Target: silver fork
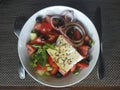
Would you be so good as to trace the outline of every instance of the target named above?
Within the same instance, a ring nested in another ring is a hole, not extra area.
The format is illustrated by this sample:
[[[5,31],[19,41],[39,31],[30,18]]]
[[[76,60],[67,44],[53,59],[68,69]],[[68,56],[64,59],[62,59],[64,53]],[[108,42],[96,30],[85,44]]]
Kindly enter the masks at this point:
[[[25,16],[20,16],[16,18],[14,25],[14,33],[19,39],[19,35],[22,28],[27,19]],[[25,79],[25,71],[19,59],[18,73],[20,78],[21,79]]]

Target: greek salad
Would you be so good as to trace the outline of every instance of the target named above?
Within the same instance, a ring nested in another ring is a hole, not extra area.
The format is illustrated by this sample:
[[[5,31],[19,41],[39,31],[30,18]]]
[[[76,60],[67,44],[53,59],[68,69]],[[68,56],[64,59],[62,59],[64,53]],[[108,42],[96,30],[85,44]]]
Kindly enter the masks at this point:
[[[26,46],[29,57],[30,55],[31,65],[34,69],[35,73],[41,77],[45,76],[54,76],[58,78],[66,77],[67,76],[71,73],[77,75],[80,73],[80,69],[88,68],[90,60],[90,55],[89,51],[90,49],[94,44],[94,43],[91,37],[89,36],[84,28],[80,22],[74,16],[74,12],[70,10],[65,10],[59,15],[51,15],[41,16],[41,15],[36,18],[36,22],[33,29],[30,34],[30,39],[27,43]]]

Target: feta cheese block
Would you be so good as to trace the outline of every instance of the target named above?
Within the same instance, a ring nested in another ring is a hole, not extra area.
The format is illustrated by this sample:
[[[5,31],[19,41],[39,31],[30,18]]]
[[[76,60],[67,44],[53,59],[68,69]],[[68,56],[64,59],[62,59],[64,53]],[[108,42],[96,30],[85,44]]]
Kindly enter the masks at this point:
[[[73,66],[75,64],[83,59],[83,58],[76,50],[72,45],[70,45],[64,37],[65,36],[60,35],[57,40],[56,42],[55,49],[56,50],[51,49],[47,49],[48,54],[49,54],[54,61],[58,66],[59,68],[66,72],[68,72]]]

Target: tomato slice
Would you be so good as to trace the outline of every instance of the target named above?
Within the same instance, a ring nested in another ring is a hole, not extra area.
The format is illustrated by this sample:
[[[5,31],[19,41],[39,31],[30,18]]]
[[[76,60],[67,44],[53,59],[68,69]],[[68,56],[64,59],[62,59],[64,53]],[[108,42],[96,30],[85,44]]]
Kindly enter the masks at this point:
[[[50,34],[46,35],[48,36],[48,38],[47,42],[52,43],[54,43],[57,39],[58,36]]]
[[[33,46],[32,48],[32,45],[28,44],[26,44],[28,55],[32,55],[36,50]]]
[[[34,27],[35,30],[40,30],[41,26],[41,23],[36,23]]]
[[[72,72],[70,73],[74,73],[76,69],[76,64],[74,65],[73,66],[70,71]]]
[[[56,63],[52,63],[52,65],[51,65],[53,69],[52,70],[50,73],[52,74],[50,75],[55,75],[58,71],[59,68],[58,67]]]
[[[35,68],[35,70],[47,70],[47,67],[46,66],[42,67],[39,63]]]
[[[53,28],[52,28],[51,24],[46,22],[41,22],[43,23],[36,23],[34,27],[35,31],[36,30],[41,32],[39,33],[46,34],[51,31],[52,31]]]
[[[90,37],[86,35],[84,39],[85,43],[89,43],[90,39]]]
[[[46,43],[46,41],[44,40],[42,40],[42,36],[40,36],[36,38],[29,43],[33,44],[37,44],[42,45]]]
[[[58,32],[54,30],[52,31],[47,34],[48,40],[46,40],[50,43],[52,43],[56,42],[57,39],[60,34],[59,32],[58,34]]]
[[[74,33],[74,40],[80,40],[82,38],[81,33],[77,30],[75,30]]]
[[[50,71],[51,75],[55,75],[58,71],[59,67],[57,65],[49,55],[48,58],[48,62],[52,67],[53,69]]]
[[[52,75],[55,75],[58,71],[58,67],[54,68],[53,67],[52,71],[50,71],[51,76]]]
[[[83,46],[79,46],[77,49],[79,53],[85,57],[86,57],[88,53],[89,47],[88,45],[81,45]]]
[[[54,62],[50,56],[48,56],[48,62],[51,66]]]
[[[57,65],[54,61],[52,64],[52,67],[57,68],[59,67]]]
[[[89,66],[88,64],[82,62],[78,62],[77,65],[77,66],[81,68],[85,68]]]

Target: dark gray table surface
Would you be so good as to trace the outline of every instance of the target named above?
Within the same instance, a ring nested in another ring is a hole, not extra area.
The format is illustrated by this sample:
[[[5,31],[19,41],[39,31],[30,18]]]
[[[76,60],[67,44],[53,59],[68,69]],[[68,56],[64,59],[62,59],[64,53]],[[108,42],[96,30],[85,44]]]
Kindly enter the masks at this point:
[[[0,5],[0,86],[41,86],[41,84],[40,84],[35,81],[27,74],[26,78],[23,80],[19,79],[18,74],[18,62],[19,60],[17,52],[17,39],[13,32],[14,28],[13,25],[16,17],[23,15],[29,17],[36,12],[41,9],[49,6],[58,5],[63,5],[72,7],[77,9],[81,11],[85,14],[94,22],[94,17],[95,11],[97,6],[100,6],[102,11],[102,20],[103,40],[103,48],[104,52],[103,53],[105,68],[105,77],[101,80],[100,81],[97,77],[97,64],[96,66],[89,76],[81,82],[75,85],[76,86],[120,86],[120,0],[2,0],[2,2]]]

